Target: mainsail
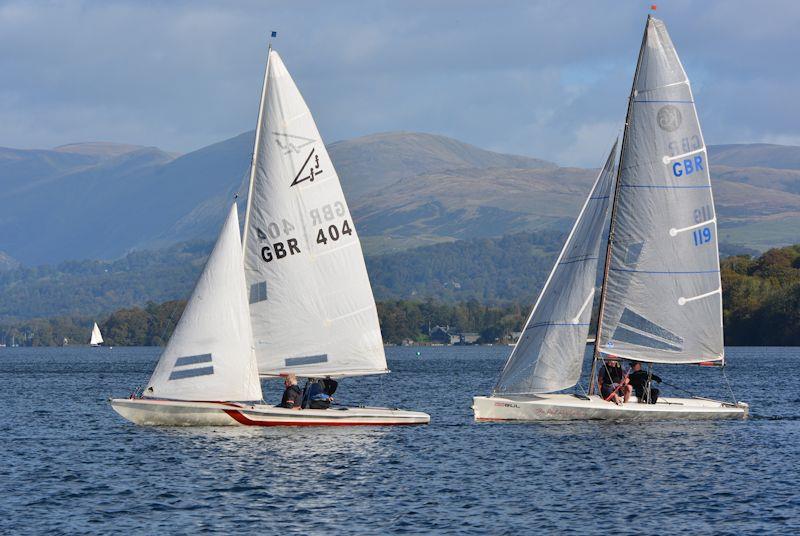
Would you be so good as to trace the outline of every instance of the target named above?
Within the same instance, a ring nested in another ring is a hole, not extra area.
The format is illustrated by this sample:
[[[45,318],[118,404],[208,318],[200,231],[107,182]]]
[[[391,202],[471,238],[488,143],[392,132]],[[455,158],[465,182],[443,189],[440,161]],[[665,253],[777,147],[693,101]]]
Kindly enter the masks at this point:
[[[598,328],[600,352],[646,362],[693,363],[724,359],[721,290],[717,237],[716,215],[712,196],[706,147],[701,133],[690,84],[662,21],[648,17],[631,95],[626,130],[621,151],[620,167],[612,225],[609,262],[606,273],[605,296]]]
[[[335,375],[340,376],[381,373],[387,370],[375,303],[366,270],[360,243],[339,180],[309,109],[277,52],[270,50],[259,118],[244,237],[245,269],[258,370],[263,376],[291,372],[305,376]]]
[[[242,261],[237,205],[233,204],[216,244],[195,287],[177,326],[162,354],[143,396],[182,400],[245,401],[261,400],[262,393],[252,346],[252,338]]]
[[[92,331],[89,345],[96,346],[101,344],[104,342],[99,328],[95,321]]]
[[[506,364],[494,390],[495,393],[512,394],[544,393],[565,389],[577,383],[581,372],[591,316],[604,223],[607,217],[616,153],[616,143],[604,165],[542,290],[519,339]]]

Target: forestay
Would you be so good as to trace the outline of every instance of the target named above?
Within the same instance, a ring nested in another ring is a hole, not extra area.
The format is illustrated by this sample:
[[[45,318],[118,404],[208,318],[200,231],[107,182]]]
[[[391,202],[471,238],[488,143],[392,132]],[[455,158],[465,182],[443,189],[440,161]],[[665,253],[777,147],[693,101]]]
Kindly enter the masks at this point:
[[[261,401],[262,395],[252,344],[252,337],[242,264],[242,251],[239,232],[238,213],[234,203],[215,246],[195,287],[177,326],[164,351],[143,396],[182,400],[223,401]]]
[[[273,375],[290,372],[305,376],[374,374],[387,371],[377,313],[358,237],[336,173],[309,109],[277,53],[270,51],[258,130],[245,231],[245,269],[258,367],[262,375]]]
[[[641,361],[669,363],[693,363],[723,359],[722,312],[716,217],[711,189],[706,149],[700,129],[690,85],[663,22],[649,17],[634,82],[630,115],[621,153],[620,171],[605,302],[600,328],[599,351]]]
[[[494,391],[503,394],[520,394],[552,392],[570,387],[579,380],[591,318],[601,240],[608,211],[616,153],[615,144],[584,205],[527,321],[519,340],[503,370]]]

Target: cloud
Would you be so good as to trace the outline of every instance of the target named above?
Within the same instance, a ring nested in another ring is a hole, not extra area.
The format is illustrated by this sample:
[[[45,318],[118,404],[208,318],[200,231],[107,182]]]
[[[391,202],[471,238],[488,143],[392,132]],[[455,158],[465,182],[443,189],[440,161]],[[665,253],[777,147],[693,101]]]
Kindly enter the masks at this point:
[[[159,2],[6,2],[0,4],[0,65],[4,82],[0,88],[0,146],[45,147],[83,140],[106,140],[153,145],[186,152],[254,127],[268,32],[278,30],[277,46],[308,102],[327,141],[382,131],[413,130],[446,134],[487,148],[531,155],[572,165],[599,166],[622,120],[648,4],[636,2],[487,1],[327,2],[323,1]],[[800,87],[800,74],[795,67],[796,28],[800,22],[800,5],[790,0],[753,3],[673,1],[660,6],[658,14],[666,22],[692,81],[707,142],[726,143],[797,138],[800,109],[792,102]]]

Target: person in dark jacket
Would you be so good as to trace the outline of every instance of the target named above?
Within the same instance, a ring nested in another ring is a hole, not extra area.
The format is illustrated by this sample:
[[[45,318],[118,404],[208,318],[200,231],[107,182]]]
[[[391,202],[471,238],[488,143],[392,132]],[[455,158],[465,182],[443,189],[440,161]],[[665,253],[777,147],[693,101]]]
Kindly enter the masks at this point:
[[[632,387],[640,403],[645,403],[656,404],[660,390],[650,386],[648,394],[649,375],[646,371],[642,370],[641,363],[635,362],[632,367],[631,371],[628,376],[629,382]],[[662,379],[658,376],[654,374],[649,378],[661,384]]]
[[[297,386],[297,377],[293,374],[288,374],[284,379],[284,384],[285,388],[282,399],[278,407],[301,410],[303,395],[303,391]]]
[[[618,358],[610,355],[604,362],[598,377],[601,393],[604,400],[611,401],[618,405],[628,402],[632,391],[631,385],[629,385],[627,376],[621,367]]]
[[[328,409],[334,401],[333,397],[329,391],[328,386],[324,380],[315,379],[311,381],[307,388],[308,390],[304,402],[304,406],[313,409]]]

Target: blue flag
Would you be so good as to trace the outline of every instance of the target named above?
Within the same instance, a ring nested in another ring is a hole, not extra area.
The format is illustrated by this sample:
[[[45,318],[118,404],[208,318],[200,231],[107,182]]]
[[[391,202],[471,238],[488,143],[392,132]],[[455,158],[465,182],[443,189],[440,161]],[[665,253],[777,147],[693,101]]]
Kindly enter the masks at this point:
[[[271,33],[271,37],[273,38],[277,37],[277,33],[276,31],[272,31]]]

